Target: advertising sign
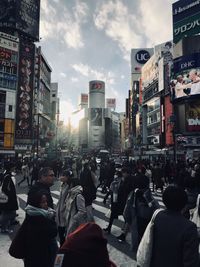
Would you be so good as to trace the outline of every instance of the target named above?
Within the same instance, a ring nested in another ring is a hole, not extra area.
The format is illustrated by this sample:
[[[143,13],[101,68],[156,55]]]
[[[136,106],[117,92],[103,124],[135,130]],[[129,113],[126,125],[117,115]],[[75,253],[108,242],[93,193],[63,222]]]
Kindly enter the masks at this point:
[[[18,52],[19,46],[18,48],[18,43],[16,41],[12,41],[0,36],[0,47],[8,49],[13,51]]]
[[[88,104],[88,94],[81,94],[81,104]]]
[[[18,53],[19,46],[18,42],[18,38],[16,38],[13,36],[8,35],[0,32],[0,68],[1,88],[5,88],[13,90],[16,90],[17,73]]]
[[[173,22],[175,23],[179,21],[185,19],[183,18],[188,17],[196,13],[197,13],[200,8],[200,1],[198,0],[182,0],[174,3],[172,7],[173,9]]]
[[[24,0],[1,0],[0,3],[0,27],[4,27],[13,28],[20,31],[25,34],[26,34],[35,40],[39,40],[39,28],[40,6],[40,0],[28,0],[30,1]]]
[[[200,132],[200,102],[199,100],[194,102],[188,103],[186,105],[186,131],[189,132]]]
[[[91,120],[91,126],[102,126],[102,116],[103,118],[102,114],[103,116],[102,112],[102,108],[91,108],[91,115],[90,120],[91,118],[90,122]]]
[[[173,4],[173,39],[175,44],[185,36],[189,36],[200,33],[200,11],[199,13],[200,7],[200,1],[198,0],[180,0],[182,1],[178,1]]]
[[[189,55],[180,57],[174,60],[174,80],[171,81],[171,93],[173,97],[172,99],[176,99],[184,97],[189,97],[195,95],[200,94],[200,53],[196,53]]]
[[[90,91],[91,92],[96,92],[105,93],[105,83],[102,81],[94,80],[96,81],[90,81],[89,85]]]
[[[17,140],[32,139],[32,114],[33,92],[34,70],[34,60],[35,46],[33,43],[23,40],[20,44],[19,70],[18,88],[17,95],[17,101],[16,118],[15,137]]]
[[[131,69],[132,73],[140,74],[141,73],[141,69],[144,64],[148,61],[153,54],[153,48],[138,48],[136,49],[132,49],[131,52]]]
[[[115,109],[116,107],[116,99],[114,98],[109,98],[107,99],[106,100],[106,106],[107,108],[111,108]]]

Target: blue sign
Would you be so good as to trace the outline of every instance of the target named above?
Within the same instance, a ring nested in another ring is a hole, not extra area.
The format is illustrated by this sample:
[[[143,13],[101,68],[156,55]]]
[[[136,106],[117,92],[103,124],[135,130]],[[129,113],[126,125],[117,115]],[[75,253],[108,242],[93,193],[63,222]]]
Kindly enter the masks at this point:
[[[148,51],[144,50],[141,50],[137,52],[135,56],[136,61],[140,64],[145,64],[150,58],[150,53]]]
[[[200,8],[200,0],[182,0],[175,2],[173,5],[173,23],[176,23],[199,12]]]
[[[184,56],[177,58],[173,61],[173,65],[174,73],[180,73],[185,71],[189,69],[193,69],[200,68],[200,53],[196,53],[185,56]]]

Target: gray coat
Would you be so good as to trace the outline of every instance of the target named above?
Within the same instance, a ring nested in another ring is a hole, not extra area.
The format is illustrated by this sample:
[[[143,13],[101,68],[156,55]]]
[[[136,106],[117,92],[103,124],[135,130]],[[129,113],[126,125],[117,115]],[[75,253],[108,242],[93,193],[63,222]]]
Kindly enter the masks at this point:
[[[68,194],[69,190],[69,185],[66,183],[62,183],[60,191],[60,195],[59,200],[56,207],[56,219],[57,225],[61,227],[65,227],[66,226],[65,211],[66,207],[65,204],[66,198]]]
[[[65,214],[64,214],[66,222],[66,236],[67,236],[72,232],[77,229],[80,225],[87,222],[87,214],[85,204],[85,200],[82,194],[83,189],[82,188],[82,187],[78,185],[70,189],[67,196],[65,203],[66,208],[65,209]]]
[[[179,213],[167,210],[162,211],[156,216],[154,224],[154,229],[153,250],[151,263],[150,267],[199,267],[199,259],[198,246],[199,246],[197,233],[197,229],[195,224],[185,218]]]

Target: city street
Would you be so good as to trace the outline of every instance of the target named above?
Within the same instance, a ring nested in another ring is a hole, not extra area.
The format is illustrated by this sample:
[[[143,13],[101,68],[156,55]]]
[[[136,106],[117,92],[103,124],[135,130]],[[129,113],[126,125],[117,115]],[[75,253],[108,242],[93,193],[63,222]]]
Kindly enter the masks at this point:
[[[119,243],[116,238],[121,232],[121,228],[123,225],[123,219],[121,215],[118,220],[115,221],[112,229],[112,233],[109,235],[105,235],[108,240],[108,246],[110,258],[120,267],[135,267],[136,265],[135,259],[135,255],[130,249],[130,233],[127,237],[127,242]],[[8,249],[12,239],[12,235],[9,236],[0,234],[0,252],[1,262],[2,266],[17,267],[23,267],[23,261],[12,258],[8,253]],[[108,211],[109,205],[104,206],[103,201],[103,195],[99,189],[97,195],[97,197],[93,204],[95,219],[96,223],[104,229],[107,225],[108,219],[106,215]],[[17,213],[19,214],[18,219],[21,223],[23,220],[25,215],[24,211],[27,197],[27,192],[28,188],[25,182],[19,187],[17,185],[16,187],[19,203],[19,209]],[[51,191],[55,206],[58,201],[59,195],[59,182],[57,180]],[[160,203],[162,205],[160,196],[156,196]],[[16,182],[20,180],[20,177],[16,177]],[[14,228],[16,230],[18,226]]]

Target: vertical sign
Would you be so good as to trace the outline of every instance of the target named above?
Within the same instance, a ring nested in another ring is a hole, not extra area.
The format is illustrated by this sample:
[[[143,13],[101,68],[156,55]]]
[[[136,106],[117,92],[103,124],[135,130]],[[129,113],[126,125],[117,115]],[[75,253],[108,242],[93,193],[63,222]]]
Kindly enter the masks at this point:
[[[20,45],[19,64],[18,81],[17,100],[16,117],[16,121],[15,136],[16,140],[28,140],[32,139],[32,111],[33,95],[34,73],[34,63],[35,45],[25,40],[21,40]]]

